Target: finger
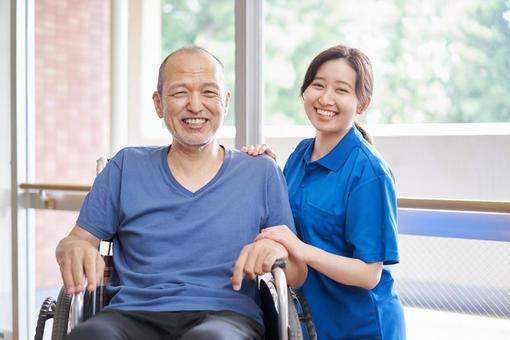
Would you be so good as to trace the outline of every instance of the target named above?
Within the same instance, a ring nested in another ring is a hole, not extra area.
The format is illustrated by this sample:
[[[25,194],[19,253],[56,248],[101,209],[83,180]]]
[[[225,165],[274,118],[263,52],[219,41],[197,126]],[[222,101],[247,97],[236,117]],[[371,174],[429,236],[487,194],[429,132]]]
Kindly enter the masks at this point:
[[[259,253],[255,262],[254,269],[255,274],[257,275],[261,275],[269,271],[264,269],[266,261],[270,261],[271,253],[271,249],[264,247]]]
[[[259,234],[256,236],[255,241],[259,240],[264,239],[267,233],[268,228],[262,228],[264,229],[260,230]]]
[[[265,273],[270,272],[272,268],[273,265],[277,259],[278,258],[280,258],[274,253],[272,253],[267,256],[266,256],[262,265],[262,268]]]
[[[244,266],[246,261],[247,255],[243,248],[243,250],[234,265],[233,274],[231,278],[231,282],[234,290],[238,291],[241,287],[242,282],[244,275]]]
[[[283,244],[285,240],[285,237],[281,237],[283,236],[278,232],[274,230],[267,230],[257,235],[257,236],[255,240],[258,241],[264,239],[272,240]]]
[[[83,288],[84,275],[83,274],[83,267],[84,265],[82,256],[75,253],[73,253],[72,258],[72,265],[71,269],[74,283],[74,294],[76,294],[82,292]]]
[[[105,267],[105,263],[102,257],[100,256],[98,256],[96,262],[96,269],[97,285],[101,285],[101,281],[102,283]]]
[[[269,156],[274,160],[276,161],[276,157],[277,157],[273,150],[269,147],[265,150],[265,153]]]
[[[87,290],[91,292],[91,291],[96,290],[95,289],[97,285],[96,266],[96,260],[95,256],[91,255],[89,255],[85,257],[84,269],[85,269],[85,276],[87,279]]]
[[[256,275],[255,267],[260,250],[260,248],[256,248],[255,244],[251,244],[249,250],[250,248],[244,267],[244,272],[247,277],[251,279],[255,279]]]
[[[64,284],[65,287],[68,294],[74,294],[75,290],[74,282],[71,267],[70,261],[65,261],[61,266],[61,273]]]
[[[259,241],[263,239],[268,239],[268,235],[265,233],[261,233],[257,235],[255,239],[255,241]]]
[[[248,149],[247,146],[242,146],[244,147],[241,147],[240,151],[245,152],[247,152]]]
[[[258,155],[263,154],[264,154],[268,147],[266,144],[258,144],[256,148],[256,152]]]

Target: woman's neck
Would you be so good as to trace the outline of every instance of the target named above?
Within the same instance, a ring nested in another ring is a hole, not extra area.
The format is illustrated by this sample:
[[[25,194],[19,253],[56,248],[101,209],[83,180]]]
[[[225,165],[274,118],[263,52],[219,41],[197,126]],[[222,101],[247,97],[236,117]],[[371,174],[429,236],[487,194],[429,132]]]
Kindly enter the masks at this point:
[[[311,157],[311,161],[315,161],[320,159],[329,153],[343,138],[350,130],[352,128],[348,128],[340,132],[329,133],[325,132],[317,131],[314,146]]]

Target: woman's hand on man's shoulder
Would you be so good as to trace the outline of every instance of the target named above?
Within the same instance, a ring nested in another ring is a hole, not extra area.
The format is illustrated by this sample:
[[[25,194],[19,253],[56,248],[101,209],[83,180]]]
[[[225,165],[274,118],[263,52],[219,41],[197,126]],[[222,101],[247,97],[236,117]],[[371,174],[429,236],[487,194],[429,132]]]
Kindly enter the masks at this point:
[[[274,160],[276,161],[276,155],[269,145],[265,144],[259,144],[255,145],[248,145],[241,147],[240,151],[252,156],[256,156],[260,155],[265,154],[269,156]]]

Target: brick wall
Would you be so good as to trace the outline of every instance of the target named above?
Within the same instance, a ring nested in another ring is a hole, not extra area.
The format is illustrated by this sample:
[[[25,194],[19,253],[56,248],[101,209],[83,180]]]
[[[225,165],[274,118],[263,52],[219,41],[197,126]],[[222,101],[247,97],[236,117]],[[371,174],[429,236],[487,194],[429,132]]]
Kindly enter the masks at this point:
[[[91,184],[95,175],[95,160],[100,156],[106,156],[109,149],[110,107],[110,2],[103,0],[36,0],[35,5],[35,109],[36,115],[35,130],[36,182],[72,184]],[[59,271],[55,261],[54,250],[59,239],[66,235],[74,224],[78,214],[53,211],[36,211],[36,288],[43,288],[59,285],[61,281]]]

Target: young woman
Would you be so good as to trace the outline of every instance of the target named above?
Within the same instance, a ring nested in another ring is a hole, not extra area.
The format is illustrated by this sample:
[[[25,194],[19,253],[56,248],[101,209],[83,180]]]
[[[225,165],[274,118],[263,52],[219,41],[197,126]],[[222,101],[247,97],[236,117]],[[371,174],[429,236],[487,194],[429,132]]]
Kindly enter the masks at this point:
[[[308,67],[301,89],[301,94],[307,116],[316,131],[315,138],[303,140],[289,157],[284,170],[289,190],[289,196],[299,239],[285,226],[265,229],[257,238],[268,238],[282,243],[295,258],[309,265],[308,277],[302,289],[311,309],[319,339],[405,339],[405,326],[402,306],[393,286],[393,280],[390,270],[386,265],[396,264],[399,260],[397,247],[397,206],[393,175],[389,167],[373,147],[368,136],[355,121],[357,116],[365,113],[371,101],[373,86],[373,74],[369,59],[359,50],[342,46],[334,46],[318,54]],[[267,145],[243,147],[245,152],[255,155],[265,152],[275,157]]]

